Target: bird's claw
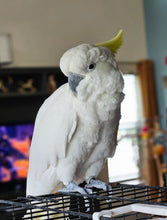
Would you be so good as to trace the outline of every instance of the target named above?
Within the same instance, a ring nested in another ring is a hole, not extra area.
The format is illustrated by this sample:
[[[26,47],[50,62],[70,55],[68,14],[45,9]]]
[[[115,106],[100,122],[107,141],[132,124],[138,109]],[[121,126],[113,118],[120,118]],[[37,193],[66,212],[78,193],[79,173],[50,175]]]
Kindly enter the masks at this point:
[[[70,192],[78,192],[82,194],[87,194],[86,190],[79,186],[73,182],[70,182],[66,187],[58,190],[58,192],[65,192],[63,193]]]
[[[94,187],[98,189],[102,189],[104,191],[111,191],[112,189],[112,187],[104,182],[99,180],[94,180],[96,179],[92,178],[88,180],[86,185],[85,186],[86,189],[89,189]]]
[[[93,194],[93,189],[85,186],[86,187],[84,187],[86,192],[88,193],[86,194]]]
[[[88,194],[87,190],[86,190],[83,188],[79,186],[73,182],[70,182],[66,187],[58,190],[58,192],[63,193],[77,192],[81,194]],[[87,197],[85,196],[84,196],[85,204],[86,209],[87,207],[87,211],[89,211],[90,207],[89,209],[89,201]]]
[[[87,184],[85,186],[85,190],[90,194],[94,193],[93,192],[92,188],[94,187],[98,189],[102,189],[104,191],[108,192],[108,195],[112,195],[112,187],[108,184],[105,183],[105,182],[98,180],[93,179],[95,178],[90,178],[87,182]],[[107,202],[111,202],[111,199],[108,199]]]

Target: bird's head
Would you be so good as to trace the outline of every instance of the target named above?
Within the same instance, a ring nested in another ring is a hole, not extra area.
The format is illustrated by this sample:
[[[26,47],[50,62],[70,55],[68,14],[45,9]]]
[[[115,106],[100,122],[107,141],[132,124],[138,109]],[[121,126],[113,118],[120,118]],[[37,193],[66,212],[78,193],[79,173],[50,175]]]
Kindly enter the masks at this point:
[[[85,81],[91,78],[95,81],[97,76],[98,80],[103,81],[104,75],[118,74],[119,75],[115,77],[119,79],[120,81],[119,76],[121,74],[119,71],[114,55],[119,47],[121,46],[122,42],[122,31],[120,31],[118,35],[113,39],[107,42],[102,43],[97,45],[83,44],[82,44],[71,49],[64,53],[60,61],[60,67],[62,71],[68,78],[68,80],[69,86],[73,93],[77,95],[79,87],[81,83],[81,82]],[[121,91],[123,86],[122,84],[121,89]]]

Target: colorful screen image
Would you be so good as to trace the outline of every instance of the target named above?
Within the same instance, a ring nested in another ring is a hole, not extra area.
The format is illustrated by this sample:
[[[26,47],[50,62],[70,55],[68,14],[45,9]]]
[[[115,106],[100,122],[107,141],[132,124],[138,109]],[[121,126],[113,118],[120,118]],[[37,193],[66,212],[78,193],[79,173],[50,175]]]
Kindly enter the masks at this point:
[[[6,125],[0,126],[0,182],[15,180],[19,179],[23,179],[27,177],[28,168],[29,154],[29,150],[33,132],[34,126],[33,124],[23,124],[19,125]]]

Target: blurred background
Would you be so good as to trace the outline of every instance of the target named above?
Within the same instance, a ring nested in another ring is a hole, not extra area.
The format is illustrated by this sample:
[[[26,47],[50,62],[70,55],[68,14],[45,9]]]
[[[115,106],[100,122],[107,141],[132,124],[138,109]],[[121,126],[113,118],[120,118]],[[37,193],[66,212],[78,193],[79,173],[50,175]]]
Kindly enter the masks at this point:
[[[10,198],[20,194],[24,194],[28,165],[28,156],[35,118],[38,110],[45,99],[60,86],[67,81],[66,77],[62,74],[59,68],[59,61],[62,55],[66,50],[79,44],[86,43],[94,44],[111,39],[122,29],[124,41],[123,45],[116,55],[119,67],[124,75],[125,83],[125,99],[122,105],[122,115],[118,135],[118,146],[114,158],[109,158],[103,171],[100,176],[101,179],[111,182],[118,182],[144,183],[150,185],[166,186],[167,140],[167,48],[166,40],[167,36],[167,0],[161,0],[83,0],[30,0],[26,1],[20,0],[0,0],[0,186],[0,196],[4,198],[7,191]]]

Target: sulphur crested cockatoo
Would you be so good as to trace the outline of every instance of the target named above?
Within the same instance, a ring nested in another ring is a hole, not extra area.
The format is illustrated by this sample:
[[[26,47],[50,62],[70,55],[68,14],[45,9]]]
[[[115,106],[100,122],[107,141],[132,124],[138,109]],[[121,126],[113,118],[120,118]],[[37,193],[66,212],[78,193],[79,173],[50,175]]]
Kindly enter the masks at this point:
[[[64,53],[60,61],[60,67],[62,71],[68,78],[68,82],[55,91],[42,105],[37,115],[35,125],[30,151],[30,155],[29,168],[27,182],[27,195],[38,195],[52,193],[65,186],[67,190],[78,191],[83,193],[86,191],[77,185],[86,180],[88,186],[94,186],[98,187],[102,182],[94,180],[101,170],[107,157],[111,156],[114,154],[117,143],[117,133],[120,117],[120,105],[123,99],[124,95],[122,91],[124,84],[123,78],[115,60],[114,55],[122,43],[122,30],[116,37],[107,43],[103,43],[98,45],[82,44],[71,49]],[[104,190],[106,186],[102,184]]]

